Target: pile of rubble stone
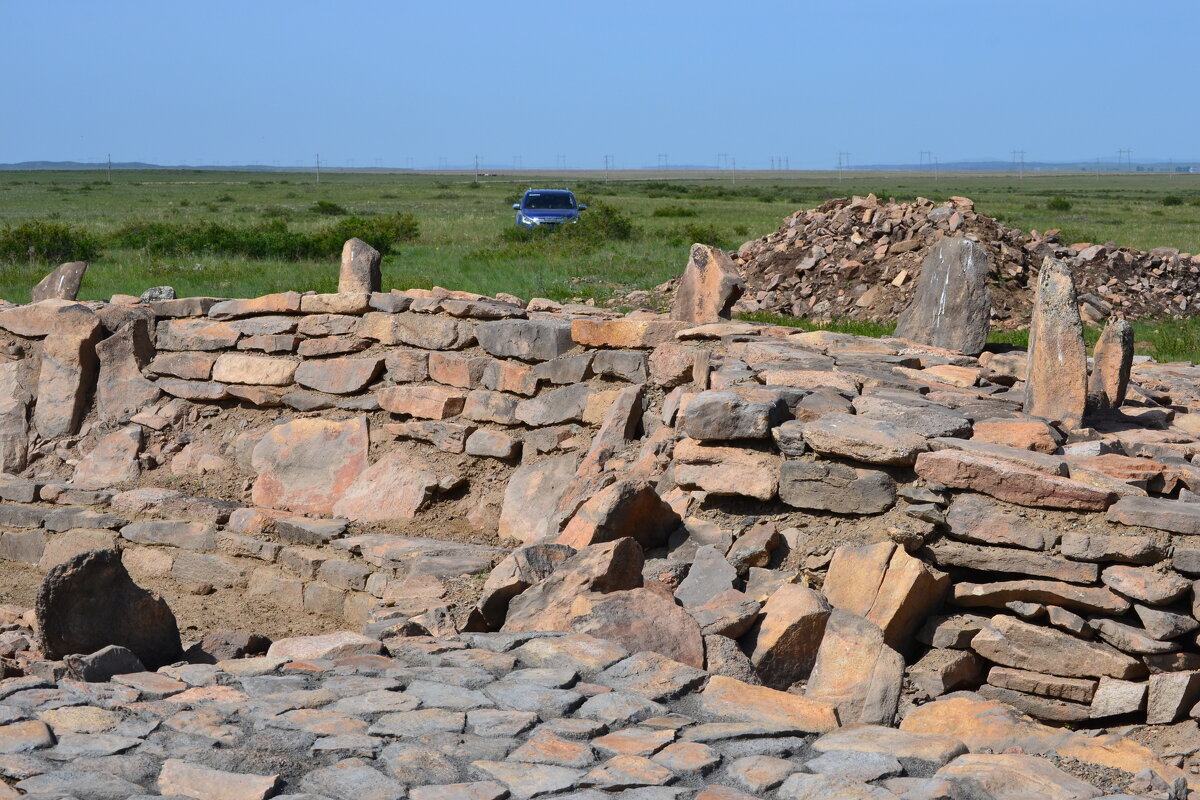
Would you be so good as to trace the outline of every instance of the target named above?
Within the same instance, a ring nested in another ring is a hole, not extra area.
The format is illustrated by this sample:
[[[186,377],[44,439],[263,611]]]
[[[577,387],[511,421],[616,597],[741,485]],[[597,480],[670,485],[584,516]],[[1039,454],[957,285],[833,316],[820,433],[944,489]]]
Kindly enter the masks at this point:
[[[1037,272],[1048,256],[1068,263],[1074,276],[1085,321],[1096,325],[1114,313],[1131,318],[1194,314],[1193,298],[1200,286],[1200,258],[1168,247],[1145,252],[1109,243],[1061,243],[1058,231],[1024,233],[976,211],[972,201],[958,196],[941,205],[920,197],[913,203],[884,202],[870,196],[831,200],[814,209],[796,211],[777,231],[741,245],[735,259],[748,287],[738,310],[771,312],[804,317],[893,321],[912,300],[921,265],[932,246],[945,236],[964,236],[978,243],[988,254],[991,266],[990,284],[995,324],[1013,326],[1029,323]]]
[[[1177,800],[1200,767],[1199,740],[1158,757],[1132,736],[1149,724],[1196,741],[1200,716],[1200,368],[1134,358],[1127,322],[1111,320],[1089,360],[1070,265],[1049,259],[1039,268],[1029,351],[987,347],[989,255],[968,238],[947,236],[929,252],[905,320],[911,338],[874,339],[727,320],[744,284],[724,252],[696,245],[670,317],[448,292],[379,292],[378,255],[348,242],[340,292],[81,304],[62,298],[0,308],[6,362],[0,365],[0,559],[45,573],[35,610],[0,608],[0,797],[196,797],[496,798],[511,797],[778,798],[1096,797],[1114,793]],[[171,611],[143,578],[197,587],[235,608],[250,598],[327,619],[333,635],[270,639],[226,630],[184,643]]]

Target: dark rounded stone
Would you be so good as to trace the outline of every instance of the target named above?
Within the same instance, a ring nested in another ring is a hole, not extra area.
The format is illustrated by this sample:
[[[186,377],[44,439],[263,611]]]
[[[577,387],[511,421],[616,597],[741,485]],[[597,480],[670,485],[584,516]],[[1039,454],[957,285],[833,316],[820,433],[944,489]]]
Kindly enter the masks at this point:
[[[117,645],[131,650],[150,671],[182,659],[182,647],[175,617],[164,599],[133,582],[123,565],[118,551],[107,549],[84,552],[51,569],[43,581],[35,604],[41,646],[47,659],[60,659],[69,654],[90,654],[110,645]]]

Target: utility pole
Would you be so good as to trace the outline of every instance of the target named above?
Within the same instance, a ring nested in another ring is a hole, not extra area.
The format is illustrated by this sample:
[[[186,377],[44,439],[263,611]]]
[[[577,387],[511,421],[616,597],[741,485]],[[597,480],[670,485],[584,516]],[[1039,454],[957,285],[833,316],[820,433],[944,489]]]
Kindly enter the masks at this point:
[[[1012,153],[1015,166],[1018,162],[1018,156],[1019,158],[1019,180],[1023,180],[1023,163],[1025,151],[1013,149]]]
[[[479,180],[479,159],[478,155],[474,155],[474,170],[475,174],[474,179],[477,184]]]
[[[919,168],[928,164],[931,169],[932,165],[932,156],[931,151],[925,150],[921,150],[919,158]]]
[[[605,182],[606,186],[609,182],[609,176],[610,160],[613,156],[605,154],[604,158]]]
[[[844,170],[849,168],[849,159],[850,153],[842,151],[839,151],[838,156],[838,181],[842,180],[842,174]]]
[[[736,158],[732,156],[731,161],[731,166],[732,186],[736,189]]]
[[[938,160],[935,155],[933,158],[933,170],[935,184],[938,180]]]
[[[110,185],[112,181],[111,174],[112,165],[111,158],[111,152],[107,156],[107,180]]]
[[[320,182],[320,162],[319,153],[316,153],[316,182],[319,186]]]

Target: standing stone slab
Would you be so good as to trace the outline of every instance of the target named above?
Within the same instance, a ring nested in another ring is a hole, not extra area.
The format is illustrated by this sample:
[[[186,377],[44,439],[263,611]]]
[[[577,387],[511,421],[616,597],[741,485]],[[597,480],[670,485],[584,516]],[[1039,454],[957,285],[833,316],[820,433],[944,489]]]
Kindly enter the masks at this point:
[[[900,316],[895,336],[974,355],[982,352],[989,330],[991,306],[987,283],[990,267],[986,251],[976,243],[962,237],[942,238],[931,250],[922,265],[919,284],[912,303]]]
[[[49,439],[76,433],[86,411],[87,400],[97,373],[96,342],[100,330],[97,325],[88,336],[81,336],[69,333],[52,333],[44,340],[38,384],[38,398],[33,417],[34,425],[39,435]]]
[[[154,348],[151,341],[149,324],[145,319],[138,318],[132,320],[112,336],[98,343],[95,348],[100,363],[96,394],[96,405],[99,418],[106,422],[121,423],[127,421],[135,414],[147,408],[161,396],[161,392],[155,384],[144,377],[141,372],[154,357]]]
[[[885,643],[883,631],[875,624],[855,614],[836,609],[830,614],[804,697],[834,704],[837,708],[839,721],[843,724],[858,723],[893,725],[897,710],[904,670],[904,658]]]
[[[89,263],[82,261],[64,263],[48,274],[31,290],[31,302],[37,302],[48,299],[75,300]]]
[[[1098,408],[1118,408],[1124,401],[1128,387],[1134,351],[1134,331],[1130,322],[1122,318],[1110,318],[1094,349],[1093,368],[1088,385],[1089,394],[1096,396]]]
[[[338,289],[338,293],[368,293],[381,291],[381,254],[369,244],[357,238],[352,238],[345,242],[342,253]]]
[[[1043,263],[1039,274],[1037,292],[1029,332],[1029,356],[1024,409],[1026,413],[1075,429],[1080,428],[1086,402],[1087,388],[1086,354],[1075,284],[1069,266],[1064,262],[1048,258]]]
[[[733,305],[743,294],[746,286],[731,259],[722,250],[703,244],[693,244],[670,314],[670,319],[697,324],[708,324],[730,319]]]
[[[69,654],[91,654],[109,645],[117,645],[131,650],[148,669],[154,670],[181,659],[182,650],[176,621],[165,600],[133,583],[116,550],[94,550],[79,554],[49,571],[40,588],[36,605],[39,638],[46,658],[57,659]]]

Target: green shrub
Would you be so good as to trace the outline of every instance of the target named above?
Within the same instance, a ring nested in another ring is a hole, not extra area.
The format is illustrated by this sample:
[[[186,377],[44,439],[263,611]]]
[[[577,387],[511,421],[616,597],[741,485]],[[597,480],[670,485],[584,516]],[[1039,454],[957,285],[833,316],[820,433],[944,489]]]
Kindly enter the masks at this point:
[[[1046,203],[1046,207],[1048,210],[1055,211],[1068,211],[1072,208],[1072,204],[1066,199],[1060,196],[1056,196]]]
[[[1183,204],[1183,198],[1173,195],[1163,196],[1160,201],[1163,206],[1178,206]]]
[[[311,207],[311,211],[319,215],[334,216],[346,216],[350,213],[347,209],[340,205],[326,200],[318,200],[313,203]]]
[[[723,248],[728,244],[725,235],[715,225],[707,224],[688,223],[670,235],[666,241],[675,246],[688,245],[698,243]]]
[[[100,242],[87,231],[63,224],[43,221],[31,221],[15,225],[7,225],[0,232],[0,261],[11,263],[59,263],[71,261],[91,261],[100,254]]]
[[[386,217],[348,217],[313,233],[304,233],[290,230],[283,219],[273,219],[245,227],[233,226],[210,221],[186,223],[155,221],[139,221],[125,225],[111,235],[109,241],[113,247],[142,250],[155,256],[210,253],[242,256],[255,259],[306,260],[338,257],[347,238],[360,238],[385,255],[395,244],[413,240],[419,236],[419,224],[411,214],[399,213]]]
[[[667,217],[671,218],[688,217],[694,217],[698,215],[697,209],[678,205],[668,205],[656,208],[652,213],[652,217]]]

